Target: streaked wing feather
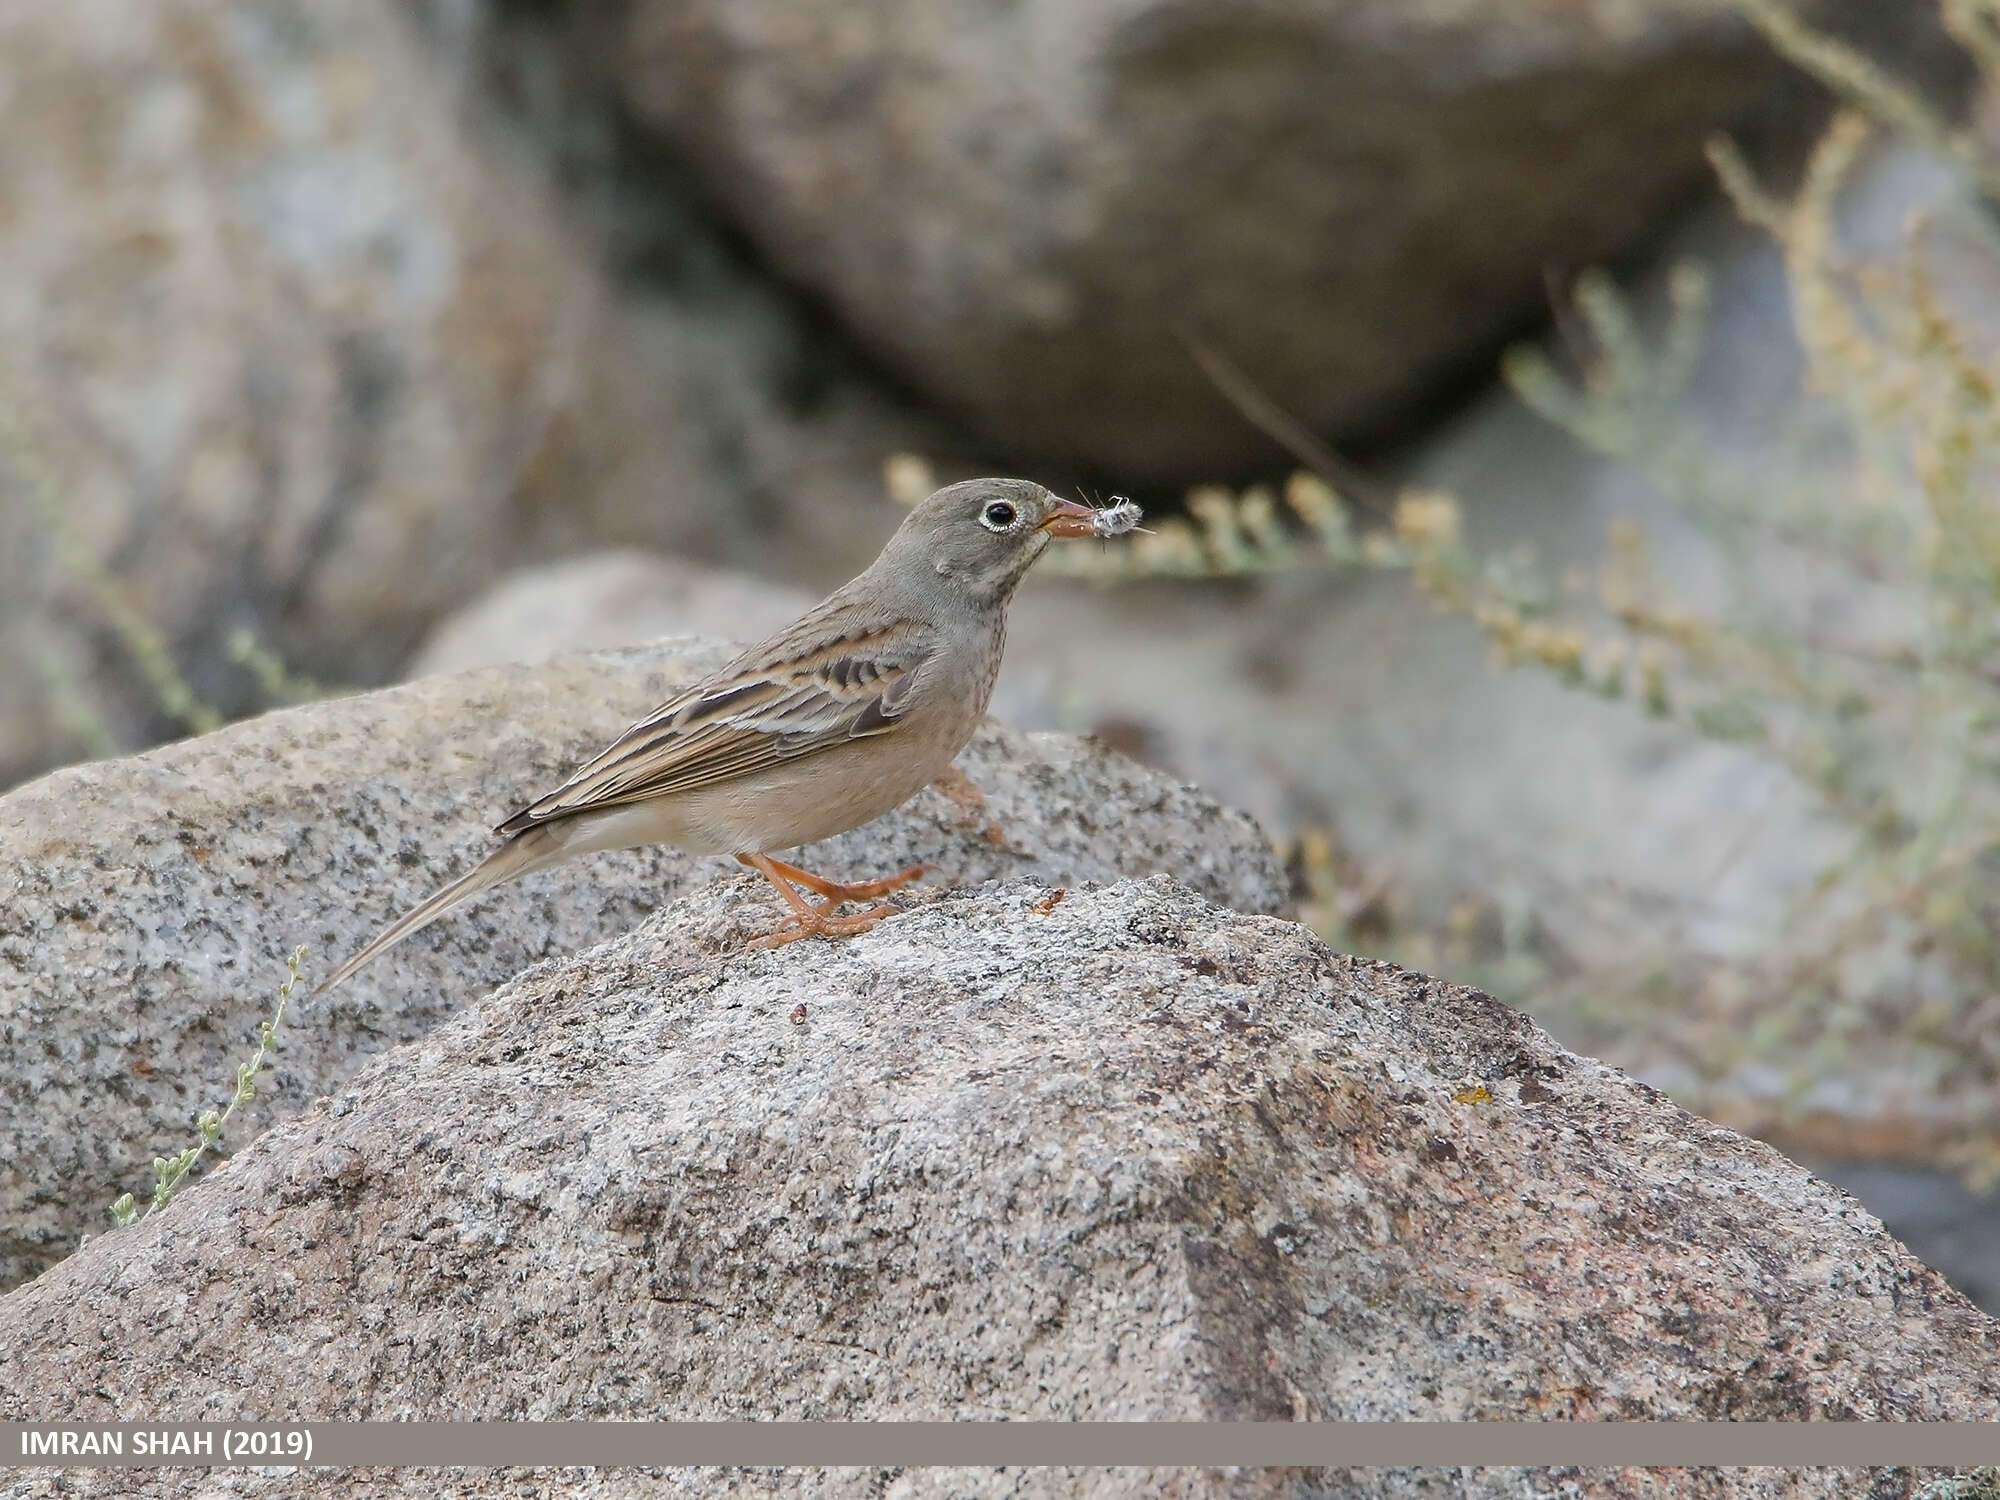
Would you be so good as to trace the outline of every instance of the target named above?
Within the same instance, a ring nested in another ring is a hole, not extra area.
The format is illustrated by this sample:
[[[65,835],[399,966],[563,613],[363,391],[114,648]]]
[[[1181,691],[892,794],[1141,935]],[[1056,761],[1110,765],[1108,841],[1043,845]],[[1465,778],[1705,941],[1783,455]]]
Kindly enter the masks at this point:
[[[839,639],[789,661],[756,669],[742,657],[729,669],[670,698],[555,789],[496,827],[503,836],[583,812],[668,795],[747,775],[849,740],[889,732],[900,720],[919,670],[932,653],[905,624]]]

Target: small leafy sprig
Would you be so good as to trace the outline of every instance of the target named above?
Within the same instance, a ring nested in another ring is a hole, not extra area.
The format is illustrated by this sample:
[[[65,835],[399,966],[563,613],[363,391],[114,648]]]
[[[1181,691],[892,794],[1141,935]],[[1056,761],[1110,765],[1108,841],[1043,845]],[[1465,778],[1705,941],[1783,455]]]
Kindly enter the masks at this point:
[[[235,1090],[228,1104],[219,1111],[212,1108],[203,1112],[196,1121],[197,1140],[173,1156],[154,1158],[154,1185],[143,1213],[148,1216],[170,1203],[179,1187],[206,1152],[220,1147],[228,1122],[238,1108],[257,1097],[257,1075],[268,1063],[277,1046],[277,1035],[284,1022],[292,997],[303,978],[307,946],[299,945],[287,959],[288,974],[279,991],[273,1014],[258,1025],[258,1044],[251,1056],[237,1067]],[[110,1207],[111,1217],[120,1228],[134,1223],[142,1214],[133,1193],[122,1193]]]

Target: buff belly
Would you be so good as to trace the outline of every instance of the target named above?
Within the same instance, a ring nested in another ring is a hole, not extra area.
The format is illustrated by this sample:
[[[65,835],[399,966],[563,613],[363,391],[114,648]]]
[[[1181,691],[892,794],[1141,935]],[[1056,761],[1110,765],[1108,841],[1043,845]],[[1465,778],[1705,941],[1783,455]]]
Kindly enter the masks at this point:
[[[692,854],[771,853],[816,842],[865,824],[901,805],[946,771],[960,744],[939,745],[929,754],[912,755],[907,741],[896,755],[885,757],[880,739],[864,739],[761,772],[753,777],[587,814],[559,824],[564,855],[665,843]]]

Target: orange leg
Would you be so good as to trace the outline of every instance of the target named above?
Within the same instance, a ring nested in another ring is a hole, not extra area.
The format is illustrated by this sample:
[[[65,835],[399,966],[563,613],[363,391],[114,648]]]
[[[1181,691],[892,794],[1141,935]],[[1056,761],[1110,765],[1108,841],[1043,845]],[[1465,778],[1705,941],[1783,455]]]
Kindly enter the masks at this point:
[[[773,948],[810,936],[841,937],[865,932],[899,909],[887,903],[848,916],[834,916],[833,911],[844,902],[871,899],[887,894],[926,873],[921,864],[880,880],[844,884],[826,880],[791,864],[762,854],[737,854],[738,860],[764,874],[795,913],[788,921],[755,945]],[[816,905],[807,901],[798,890],[801,885],[827,899]]]
[[[762,862],[773,868],[786,880],[828,898],[831,904],[857,900],[870,900],[886,895],[923,876],[928,868],[921,864],[910,866],[895,875],[871,881],[842,884],[826,880],[787,862],[768,856],[738,857],[748,863]],[[770,868],[763,872],[770,875]]]

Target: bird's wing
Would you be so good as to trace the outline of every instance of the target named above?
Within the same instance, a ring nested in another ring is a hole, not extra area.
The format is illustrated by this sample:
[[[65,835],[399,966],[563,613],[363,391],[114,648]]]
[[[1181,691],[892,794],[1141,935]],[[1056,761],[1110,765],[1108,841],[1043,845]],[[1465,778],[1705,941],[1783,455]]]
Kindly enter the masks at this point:
[[[585,812],[676,793],[747,775],[846,741],[892,731],[909,706],[912,687],[934,649],[909,622],[826,633],[795,651],[760,647],[665,702],[555,789],[497,826],[496,832],[510,837],[537,825]]]

